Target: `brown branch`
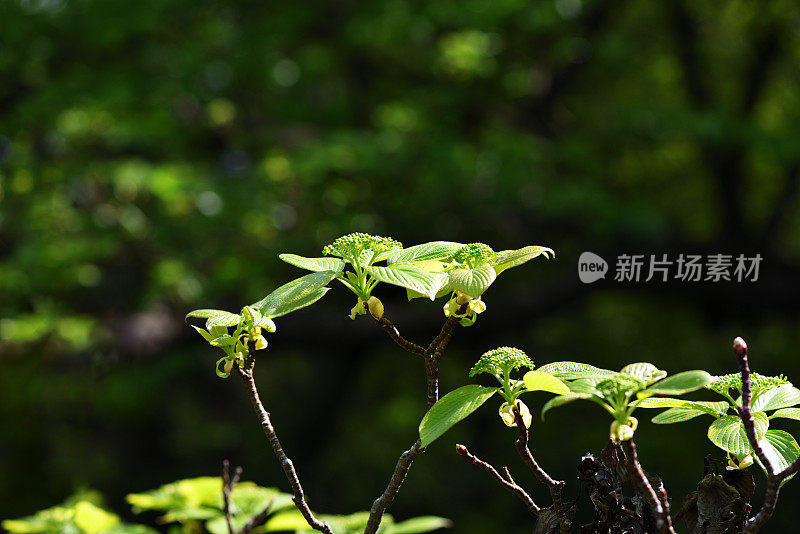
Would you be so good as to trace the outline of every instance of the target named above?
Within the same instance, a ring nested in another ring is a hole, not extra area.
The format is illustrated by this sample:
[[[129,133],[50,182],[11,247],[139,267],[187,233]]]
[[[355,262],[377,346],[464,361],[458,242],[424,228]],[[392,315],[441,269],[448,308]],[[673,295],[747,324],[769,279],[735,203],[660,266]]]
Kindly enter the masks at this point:
[[[463,445],[457,443],[456,448],[457,453],[466,458],[474,465],[487,472],[504,487],[515,493],[519,498],[528,508],[532,513],[538,516],[541,510],[533,501],[526,491],[521,487],[515,483],[507,468],[505,468],[506,479],[490,464],[478,458],[468,451],[468,449]]]
[[[228,526],[229,534],[237,534],[233,524],[230,508],[231,498],[231,494],[234,488],[239,481],[242,473],[242,468],[238,466],[235,469],[233,477],[230,476],[230,465],[227,459],[223,461],[222,477],[223,485],[223,512]]]
[[[367,526],[366,525],[365,534],[375,534],[379,527],[385,510],[397,495],[414,460],[426,450],[421,446],[421,441],[418,439],[411,448],[404,452],[399,458],[392,476],[386,489],[380,497],[375,500],[371,508]]]
[[[669,514],[668,503],[666,510],[663,503],[666,499],[665,492],[663,501],[652,487],[639,462],[636,445],[633,440],[623,441],[625,449],[627,466],[629,475],[639,491],[647,501],[655,517],[656,525],[661,533],[675,534],[671,518]]]
[[[380,319],[373,318],[378,325],[386,332],[393,341],[404,350],[413,354],[423,356],[426,352],[424,348],[406,339],[402,336],[397,328],[389,319],[384,316]]]
[[[733,348],[738,360],[742,381],[742,406],[738,408],[739,415],[741,419],[749,442],[755,453],[768,475],[764,501],[761,508],[757,514],[746,522],[743,529],[743,534],[756,534],[773,515],[777,504],[781,484],[789,477],[800,471],[800,459],[797,459],[783,471],[776,473],[773,466],[761,447],[757,437],[751,403],[752,399],[752,390],[750,377],[751,371],[749,366],[747,346],[745,342],[740,336],[734,340]]]
[[[267,517],[272,510],[272,505],[268,504],[262,511],[255,515],[251,517],[239,532],[239,534],[248,534],[255,528],[261,525],[266,521]]]
[[[294,503],[308,524],[314,529],[327,534],[334,534],[328,523],[317,519],[311,511],[306,501],[305,495],[292,461],[284,451],[279,440],[274,428],[271,423],[269,414],[264,408],[259,396],[253,376],[254,359],[249,357],[244,369],[235,366],[235,371],[242,380],[264,433],[269,441],[275,455],[280,463],[286,477],[292,487]],[[253,354],[255,350],[254,343],[249,341],[248,346],[249,354]]]
[[[564,481],[556,480],[551,477],[538,465],[529,448],[529,432],[517,407],[515,405],[514,410],[515,421],[519,433],[519,437],[516,441],[515,445],[520,456],[532,471],[539,481],[547,486],[550,492],[553,503],[553,508],[559,523],[559,529],[561,534],[569,534],[571,527],[571,521],[567,518],[562,501],[562,490],[565,485]]]

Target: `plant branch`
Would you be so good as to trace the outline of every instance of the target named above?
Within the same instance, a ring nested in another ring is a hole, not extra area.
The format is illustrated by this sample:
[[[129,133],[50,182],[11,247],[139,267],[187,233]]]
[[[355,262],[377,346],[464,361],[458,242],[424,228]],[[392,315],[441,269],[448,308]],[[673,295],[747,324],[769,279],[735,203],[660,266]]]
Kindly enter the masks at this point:
[[[223,512],[225,516],[229,532],[229,534],[237,534],[233,524],[230,508],[231,498],[231,494],[234,488],[239,481],[242,473],[242,468],[238,466],[235,469],[233,477],[230,476],[230,464],[227,459],[223,461],[222,477],[223,485]]]
[[[526,491],[521,487],[515,483],[507,468],[505,468],[506,477],[504,477],[490,464],[476,457],[463,445],[457,443],[456,448],[457,453],[464,457],[474,465],[487,472],[504,487],[515,493],[519,498],[528,508],[532,513],[538,516],[541,510],[533,501]]]
[[[402,336],[397,328],[389,319],[384,316],[380,319],[373,318],[378,325],[386,332],[393,341],[404,350],[413,354],[424,356],[425,352],[426,352],[424,348],[406,339]]]
[[[547,486],[550,492],[553,504],[553,508],[559,523],[559,528],[560,534],[569,534],[571,527],[571,522],[566,516],[562,500],[562,490],[565,485],[564,481],[556,480],[551,477],[538,465],[529,448],[529,433],[517,406],[515,406],[514,411],[515,421],[519,433],[519,437],[516,441],[515,445],[520,456],[532,471],[539,481]]]
[[[733,348],[738,360],[742,381],[742,405],[738,410],[741,419],[749,442],[755,453],[768,475],[764,501],[761,508],[757,514],[746,522],[743,529],[743,534],[756,534],[772,516],[776,507],[781,485],[787,478],[800,471],[800,459],[797,459],[783,471],[776,473],[772,464],[758,441],[752,409],[752,390],[750,377],[751,373],[748,358],[747,345],[741,337],[737,337],[734,341]]]
[[[397,495],[414,460],[426,450],[421,445],[421,441],[418,439],[411,448],[405,451],[399,458],[392,476],[386,489],[380,497],[375,500],[371,508],[367,526],[366,525],[365,534],[375,534],[379,527],[385,510]]]
[[[637,488],[647,501],[654,514],[658,530],[662,533],[675,534],[665,493],[662,500],[653,488],[639,463],[637,449],[633,440],[623,441],[625,449],[627,467],[630,476]]]
[[[236,372],[243,382],[261,426],[292,488],[294,503],[308,524],[314,529],[327,534],[333,534],[333,531],[328,523],[317,519],[311,511],[306,501],[305,495],[292,461],[284,451],[273,426],[272,426],[269,414],[264,408],[259,396],[253,376],[254,359],[250,356],[245,364],[245,368],[234,367]],[[254,342],[248,342],[249,354],[254,354],[255,350]]]

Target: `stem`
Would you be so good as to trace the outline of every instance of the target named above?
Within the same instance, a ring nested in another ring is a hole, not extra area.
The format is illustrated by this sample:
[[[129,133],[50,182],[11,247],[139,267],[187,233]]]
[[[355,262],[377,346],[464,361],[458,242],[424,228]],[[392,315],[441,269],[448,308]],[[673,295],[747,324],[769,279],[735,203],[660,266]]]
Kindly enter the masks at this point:
[[[633,440],[623,441],[625,449],[628,472],[637,488],[647,501],[654,514],[657,527],[660,533],[676,534],[675,533],[669,511],[669,506],[665,491],[661,498],[653,488],[639,463],[636,445]]]
[[[415,458],[426,451],[421,445],[421,441],[417,440],[413,446],[402,454],[399,458],[392,476],[386,489],[379,498],[375,500],[371,508],[365,534],[375,534],[379,528],[384,512],[394,499],[398,493]],[[425,361],[427,406],[429,410],[438,400],[439,363],[442,353],[449,343],[458,321],[455,317],[449,317],[445,322],[441,330],[428,346],[421,354]],[[391,331],[384,328],[387,332],[392,337]],[[379,320],[378,324],[383,326]]]
[[[515,422],[519,432],[519,437],[516,441],[515,445],[520,456],[541,483],[545,484],[549,489],[553,504],[553,509],[558,519],[560,534],[569,534],[571,527],[571,521],[566,516],[562,500],[562,490],[565,485],[564,481],[558,481],[549,476],[538,464],[532,454],[529,448],[529,433],[517,406],[515,404],[514,409]]]
[[[743,534],[756,534],[771,517],[774,513],[779,495],[780,487],[784,480],[800,470],[800,459],[796,459],[792,464],[779,473],[775,473],[773,466],[764,452],[758,441],[752,409],[752,391],[750,377],[751,373],[748,358],[747,345],[741,337],[737,337],[734,341],[733,348],[738,360],[742,381],[742,405],[737,410],[744,426],[749,443],[768,474],[764,501],[761,508],[757,514],[746,522],[743,529]]]
[[[242,473],[242,467],[236,467],[233,477],[230,476],[230,465],[227,459],[223,461],[222,477],[223,485],[223,513],[225,517],[229,532],[229,534],[237,534],[236,530],[234,527],[230,510],[231,494],[234,488],[239,481]]]
[[[386,489],[380,497],[375,500],[371,508],[367,526],[364,532],[366,534],[375,534],[379,527],[385,510],[397,495],[414,460],[426,450],[421,445],[421,441],[418,439],[411,448],[406,451],[400,456],[392,476]]]
[[[253,376],[254,361],[252,355],[245,363],[245,369],[235,366],[236,372],[244,383],[246,390],[262,428],[293,490],[293,500],[296,506],[308,524],[314,529],[327,534],[333,534],[333,531],[328,523],[317,519],[311,511],[306,501],[305,495],[292,461],[284,451],[270,420],[270,415],[264,408],[259,396]],[[254,342],[248,342],[248,350],[251,355],[255,352]]]
[[[406,339],[402,336],[397,328],[389,319],[384,316],[380,319],[374,319],[377,324],[386,332],[393,341],[404,350],[413,354],[423,356],[426,352],[424,348]]]
[[[490,464],[478,458],[469,452],[464,445],[456,444],[456,450],[460,455],[465,457],[473,464],[487,472],[504,487],[515,493],[534,515],[538,516],[541,510],[533,501],[526,491],[515,482],[506,467],[505,471],[507,479],[500,475],[495,468]]]

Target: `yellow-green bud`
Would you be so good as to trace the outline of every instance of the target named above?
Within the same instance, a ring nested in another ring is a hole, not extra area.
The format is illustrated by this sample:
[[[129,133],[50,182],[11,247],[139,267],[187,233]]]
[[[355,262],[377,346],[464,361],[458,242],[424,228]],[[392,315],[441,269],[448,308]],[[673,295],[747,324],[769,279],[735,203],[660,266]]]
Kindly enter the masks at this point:
[[[610,439],[616,444],[632,439],[635,431],[638,426],[638,420],[630,416],[625,424],[621,424],[617,421],[612,422],[610,429]]]
[[[750,453],[741,458],[730,453],[728,453],[728,463],[731,467],[742,470],[747,468],[753,465],[754,461],[753,457]]]
[[[384,311],[384,306],[378,298],[371,296],[366,302],[369,312],[374,319],[379,320],[383,317]]]
[[[266,348],[267,346],[267,341],[263,335],[259,334],[257,338],[256,337],[255,348],[256,350],[260,350]]]
[[[499,407],[499,415],[506,426],[513,427],[517,426],[514,411],[514,405],[507,403],[505,403]],[[516,404],[526,428],[530,428],[532,421],[532,416],[527,406],[521,401],[517,399]]]
[[[232,370],[234,363],[235,362],[231,359],[227,359],[224,364],[224,373],[229,374]]]

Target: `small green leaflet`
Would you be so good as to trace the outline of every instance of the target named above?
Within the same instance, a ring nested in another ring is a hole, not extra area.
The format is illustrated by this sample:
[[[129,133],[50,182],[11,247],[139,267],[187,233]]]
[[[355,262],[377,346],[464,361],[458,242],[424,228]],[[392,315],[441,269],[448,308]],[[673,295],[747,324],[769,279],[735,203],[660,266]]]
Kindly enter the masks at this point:
[[[480,296],[494,281],[497,275],[494,269],[489,264],[483,264],[473,269],[467,268],[458,268],[448,271],[449,279],[449,285],[453,289],[475,298]]]
[[[605,378],[615,376],[616,372],[599,368],[588,364],[566,361],[559,361],[546,364],[538,368],[539,371],[556,377],[563,380],[570,380],[588,378]]]
[[[632,376],[649,384],[661,379],[667,375],[666,371],[661,370],[651,363],[645,362],[631,363],[625,367],[619,372]]]
[[[747,438],[743,423],[738,416],[730,415],[725,415],[715,420],[708,429],[708,438],[718,447],[737,456],[741,457],[751,453],[752,449]],[[759,441],[763,439],[769,427],[769,422],[766,415],[762,412],[758,412],[754,414],[756,434]]]
[[[378,281],[402,287],[407,289],[424,295],[433,300],[441,287],[447,280],[447,275],[440,273],[433,273],[424,271],[408,263],[396,263],[389,266],[375,266],[367,267],[365,271]]]
[[[386,258],[389,265],[394,263],[405,262],[410,263],[437,260],[450,259],[464,244],[446,241],[437,241],[417,245],[404,249],[391,251]]]
[[[754,412],[775,410],[794,406],[800,403],[800,391],[790,384],[786,384],[779,387],[767,390],[753,399],[751,403]]]
[[[422,446],[426,447],[457,423],[471,414],[495,393],[498,389],[471,384],[461,387],[449,393],[440,399],[428,412],[424,417],[419,427],[419,432]]]
[[[493,264],[494,268],[498,275],[505,270],[511,268],[519,266],[540,255],[544,255],[545,258],[555,257],[555,253],[551,248],[540,246],[527,246],[520,249],[499,252]]]
[[[312,304],[324,296],[329,289],[325,287],[338,273],[331,271],[321,271],[306,275],[281,286],[261,300],[250,306],[256,309],[265,317],[276,318]]]
[[[554,376],[535,370],[526,373],[523,378],[527,391],[544,391],[560,395],[567,395],[571,393],[570,389],[560,380]]]
[[[279,254],[279,258],[283,261],[300,268],[316,272],[323,271],[333,271],[337,273],[342,271],[347,263],[344,260],[334,257],[308,258],[293,254]]]
[[[241,320],[241,316],[233,313],[222,310],[208,309],[198,309],[200,310],[195,310],[186,315],[186,318],[207,318],[206,328],[210,329],[216,326],[229,327],[238,325]]]
[[[705,371],[699,370],[682,372],[659,381],[653,385],[637,394],[638,398],[642,398],[653,395],[680,395],[697,390],[714,381],[716,378]]]
[[[800,421],[800,408],[784,408],[778,410],[770,416],[770,419],[777,418],[784,418],[796,420]]]
[[[764,439],[760,441],[761,446],[763,451],[769,460],[775,473],[779,473],[784,470],[800,456],[800,448],[794,438],[787,432],[780,430],[771,429],[766,432]],[[766,471],[758,458],[756,458],[762,469]],[[790,477],[782,482],[784,483],[791,479]]]

